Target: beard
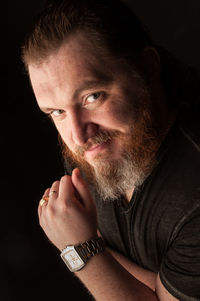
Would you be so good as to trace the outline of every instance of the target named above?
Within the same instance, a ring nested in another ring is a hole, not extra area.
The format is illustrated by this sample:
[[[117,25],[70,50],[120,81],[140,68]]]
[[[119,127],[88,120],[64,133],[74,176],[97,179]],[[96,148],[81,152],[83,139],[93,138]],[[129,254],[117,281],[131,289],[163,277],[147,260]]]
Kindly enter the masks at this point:
[[[150,98],[144,101],[142,106],[138,106],[135,110],[137,118],[133,118],[133,122],[134,126],[130,125],[129,133],[125,134],[118,131],[109,131],[107,130],[101,131],[95,136],[90,138],[88,142],[84,146],[78,147],[72,152],[65,144],[61,137],[59,137],[63,156],[66,166],[71,170],[76,167],[78,167],[87,182],[94,197],[98,197],[104,201],[111,201],[119,199],[129,191],[137,188],[142,184],[152,171],[157,162],[156,158],[156,154],[163,138],[163,136],[152,113]],[[86,161],[83,156],[85,151],[89,149],[93,145],[109,142],[109,141],[116,140],[121,150],[120,156],[117,160],[112,158],[113,157],[111,152],[107,152],[97,155],[94,159],[91,164]]]

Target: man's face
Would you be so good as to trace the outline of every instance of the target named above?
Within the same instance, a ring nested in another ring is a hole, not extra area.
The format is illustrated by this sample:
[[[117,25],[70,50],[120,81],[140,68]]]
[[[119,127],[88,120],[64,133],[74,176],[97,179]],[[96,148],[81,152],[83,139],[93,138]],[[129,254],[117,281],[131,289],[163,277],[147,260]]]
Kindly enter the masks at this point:
[[[80,36],[75,36],[66,43],[39,65],[29,64],[29,72],[32,85],[38,104],[42,111],[50,115],[64,143],[67,157],[71,157],[90,178],[96,178],[96,182],[100,182],[100,186],[107,186],[107,192],[101,193],[104,195],[108,194],[108,198],[115,198],[118,194],[109,193],[108,188],[118,181],[124,182],[124,176],[130,184],[124,185],[120,192],[133,188],[136,182],[140,183],[149,169],[149,165],[152,165],[152,156],[158,148],[158,142],[153,132],[152,118],[150,110],[150,96],[142,80],[136,73],[128,71],[118,62],[109,61],[96,54],[93,48],[85,38]]]

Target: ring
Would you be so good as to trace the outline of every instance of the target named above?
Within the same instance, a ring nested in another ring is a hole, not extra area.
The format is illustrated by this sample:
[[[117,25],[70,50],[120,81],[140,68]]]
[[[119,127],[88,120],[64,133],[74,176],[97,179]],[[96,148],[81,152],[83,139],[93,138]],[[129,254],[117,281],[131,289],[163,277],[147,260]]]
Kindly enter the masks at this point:
[[[40,206],[42,206],[46,203],[48,202],[49,197],[48,196],[44,196],[40,201]]]
[[[57,194],[58,192],[53,190],[51,192],[50,190],[49,196],[50,196],[55,193]]]

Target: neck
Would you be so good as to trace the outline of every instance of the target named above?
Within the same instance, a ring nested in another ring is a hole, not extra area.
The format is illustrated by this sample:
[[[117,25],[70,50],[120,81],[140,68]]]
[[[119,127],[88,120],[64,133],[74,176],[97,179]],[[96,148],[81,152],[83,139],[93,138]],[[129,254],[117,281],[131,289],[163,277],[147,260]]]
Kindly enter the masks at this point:
[[[124,198],[126,202],[130,202],[131,201],[134,190],[134,188],[126,192]]]

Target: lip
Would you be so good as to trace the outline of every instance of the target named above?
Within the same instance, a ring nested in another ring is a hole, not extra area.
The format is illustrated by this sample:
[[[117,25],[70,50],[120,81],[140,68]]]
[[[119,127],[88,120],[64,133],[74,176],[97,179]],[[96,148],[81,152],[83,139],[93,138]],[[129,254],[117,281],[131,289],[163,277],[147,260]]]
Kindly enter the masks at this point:
[[[106,140],[108,141],[104,142],[101,144],[94,145],[89,149],[85,152],[85,156],[88,157],[93,157],[99,153],[109,148],[108,147],[108,146],[110,142],[110,140]]]

